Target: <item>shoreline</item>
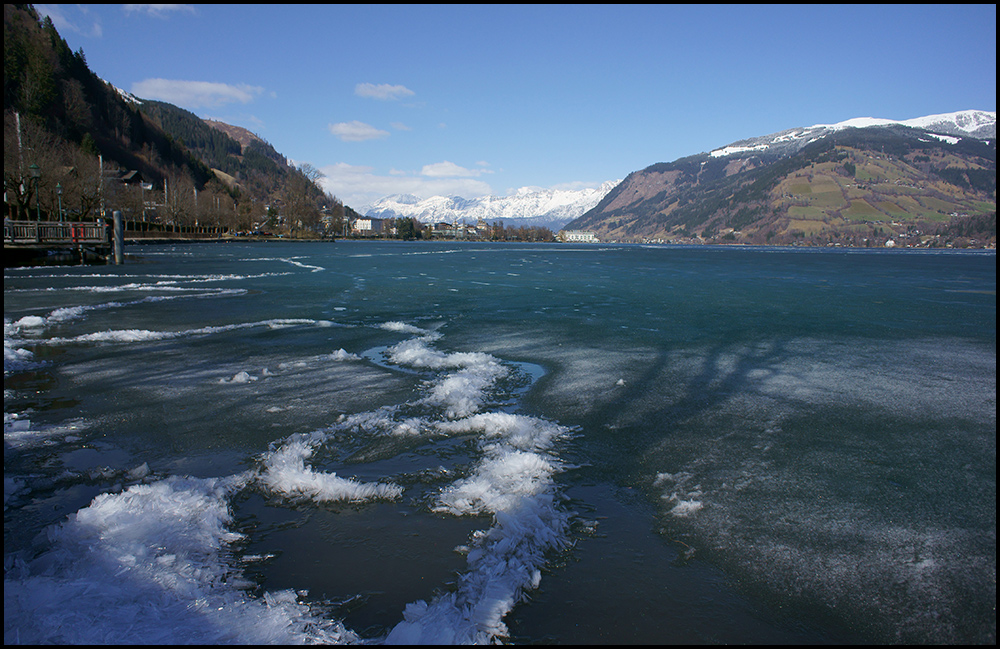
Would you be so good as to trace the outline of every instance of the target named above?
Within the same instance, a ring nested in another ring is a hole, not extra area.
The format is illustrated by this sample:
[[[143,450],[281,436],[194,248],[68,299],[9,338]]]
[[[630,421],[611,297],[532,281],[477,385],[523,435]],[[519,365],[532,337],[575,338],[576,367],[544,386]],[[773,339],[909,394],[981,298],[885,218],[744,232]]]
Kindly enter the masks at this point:
[[[509,244],[544,244],[590,246],[649,246],[667,248],[717,248],[792,250],[831,250],[897,253],[904,252],[931,252],[996,253],[996,246],[966,247],[877,247],[748,244],[742,243],[696,243],[620,241],[569,244],[557,241],[501,241],[461,239],[428,239],[408,240],[372,238],[300,238],[271,236],[267,237],[220,237],[216,238],[194,237],[150,237],[124,238],[125,246],[151,246],[173,244],[284,243],[324,243],[329,244],[349,242],[376,243]],[[26,244],[14,244],[4,243],[4,268],[20,268],[38,266],[104,265],[111,264],[110,251],[100,247],[88,246],[74,247],[63,245]]]

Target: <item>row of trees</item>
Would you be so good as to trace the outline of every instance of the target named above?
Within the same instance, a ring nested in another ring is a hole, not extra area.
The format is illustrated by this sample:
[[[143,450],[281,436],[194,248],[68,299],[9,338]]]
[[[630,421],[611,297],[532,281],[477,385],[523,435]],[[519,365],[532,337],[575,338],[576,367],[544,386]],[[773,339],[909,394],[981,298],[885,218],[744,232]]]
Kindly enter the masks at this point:
[[[87,147],[56,136],[33,116],[4,111],[4,170],[5,216],[12,219],[73,220],[92,220],[111,210],[122,210],[128,220],[160,224],[163,228],[180,230],[198,226],[231,231],[250,231],[259,229],[299,236],[313,236],[327,232],[342,233],[344,220],[352,212],[335,197],[318,189],[322,173],[308,165],[289,170],[270,196],[260,199],[234,185],[229,187],[217,180],[200,185],[182,168],[166,168],[163,179],[153,183],[139,175],[132,181],[118,166]]]
[[[550,229],[539,226],[526,226],[506,227],[501,223],[494,224],[490,236],[491,240],[502,241],[523,241],[550,242],[555,240],[555,236]]]
[[[101,216],[103,210],[120,209],[132,220],[158,220],[180,226],[194,225],[200,222],[222,224],[228,214],[235,213],[235,200],[225,188],[218,185],[205,187],[200,193],[191,177],[177,168],[157,187],[139,177],[132,183],[115,164],[104,160],[100,154],[55,135],[32,116],[5,110],[4,119],[4,186],[6,217],[13,219],[72,220],[92,220]]]
[[[491,225],[472,227],[466,225],[450,227],[447,231],[442,232],[424,224],[415,218],[409,217],[401,217],[392,220],[389,228],[383,228],[383,236],[403,240],[429,239],[439,236],[477,240],[500,241],[554,241],[555,237],[550,229],[538,226],[527,226],[505,227],[502,222],[495,222]]]

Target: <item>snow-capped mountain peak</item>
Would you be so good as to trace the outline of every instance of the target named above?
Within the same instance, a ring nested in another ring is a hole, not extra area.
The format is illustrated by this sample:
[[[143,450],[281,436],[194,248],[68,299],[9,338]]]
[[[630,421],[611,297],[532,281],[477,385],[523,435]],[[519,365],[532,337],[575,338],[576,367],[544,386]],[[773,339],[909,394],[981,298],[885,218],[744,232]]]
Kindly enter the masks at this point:
[[[831,125],[818,125],[811,127],[815,129],[824,128],[836,130],[849,127],[859,128],[873,126],[900,125],[934,131],[949,135],[965,135],[978,137],[977,132],[985,128],[996,127],[996,112],[967,110],[952,113],[932,115],[905,120],[894,120],[866,117],[853,119]]]
[[[790,129],[769,135],[742,140],[710,152],[711,157],[720,157],[752,153],[788,153],[833,132],[848,128],[860,128],[898,125],[925,130],[940,136],[955,137],[970,137],[980,139],[994,139],[996,135],[996,112],[971,110],[952,113],[933,115],[904,120],[864,117],[854,118],[833,124],[818,124],[808,127]]]
[[[954,113],[928,116],[906,121],[904,125],[941,133],[974,137],[982,139],[995,138],[996,124],[996,112],[968,110]]]
[[[131,93],[122,89],[107,81],[102,79],[106,85],[110,87],[114,92],[127,102],[136,105],[141,105],[143,101]]]
[[[472,199],[438,196],[420,199],[412,195],[395,195],[382,198],[362,210],[366,216],[377,218],[415,218],[425,224],[444,222],[459,222],[474,223],[481,219],[489,223],[500,221],[510,224],[537,225],[556,230],[593,207],[621,181],[616,180],[603,183],[599,187],[574,190],[548,189],[533,187],[523,187],[507,196],[486,196]]]

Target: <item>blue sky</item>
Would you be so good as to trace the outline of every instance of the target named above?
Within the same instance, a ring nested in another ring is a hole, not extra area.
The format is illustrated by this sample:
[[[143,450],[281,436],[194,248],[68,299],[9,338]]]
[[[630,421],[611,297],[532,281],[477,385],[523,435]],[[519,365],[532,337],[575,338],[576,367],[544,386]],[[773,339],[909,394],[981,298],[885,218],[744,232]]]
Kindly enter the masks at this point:
[[[650,165],[706,151],[745,138],[797,127],[861,117],[904,119],[969,109],[996,111],[996,5],[269,5],[36,5],[54,24],[73,50],[82,48],[94,73],[141,98],[166,100],[202,116],[242,126],[260,135],[296,164],[308,163],[325,173],[324,188],[357,209],[387,194],[504,196],[522,187],[583,187],[617,179]]]

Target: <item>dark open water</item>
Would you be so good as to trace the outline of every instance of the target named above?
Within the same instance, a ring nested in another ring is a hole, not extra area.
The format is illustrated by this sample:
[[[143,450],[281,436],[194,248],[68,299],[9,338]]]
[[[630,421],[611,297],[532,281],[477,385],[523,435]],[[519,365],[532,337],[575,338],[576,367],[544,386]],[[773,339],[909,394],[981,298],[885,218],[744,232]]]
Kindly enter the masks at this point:
[[[996,634],[996,253],[741,248],[340,242],[139,246],[120,267],[7,269],[4,280],[5,368],[4,485],[5,643],[515,642],[520,643],[994,643]]]

